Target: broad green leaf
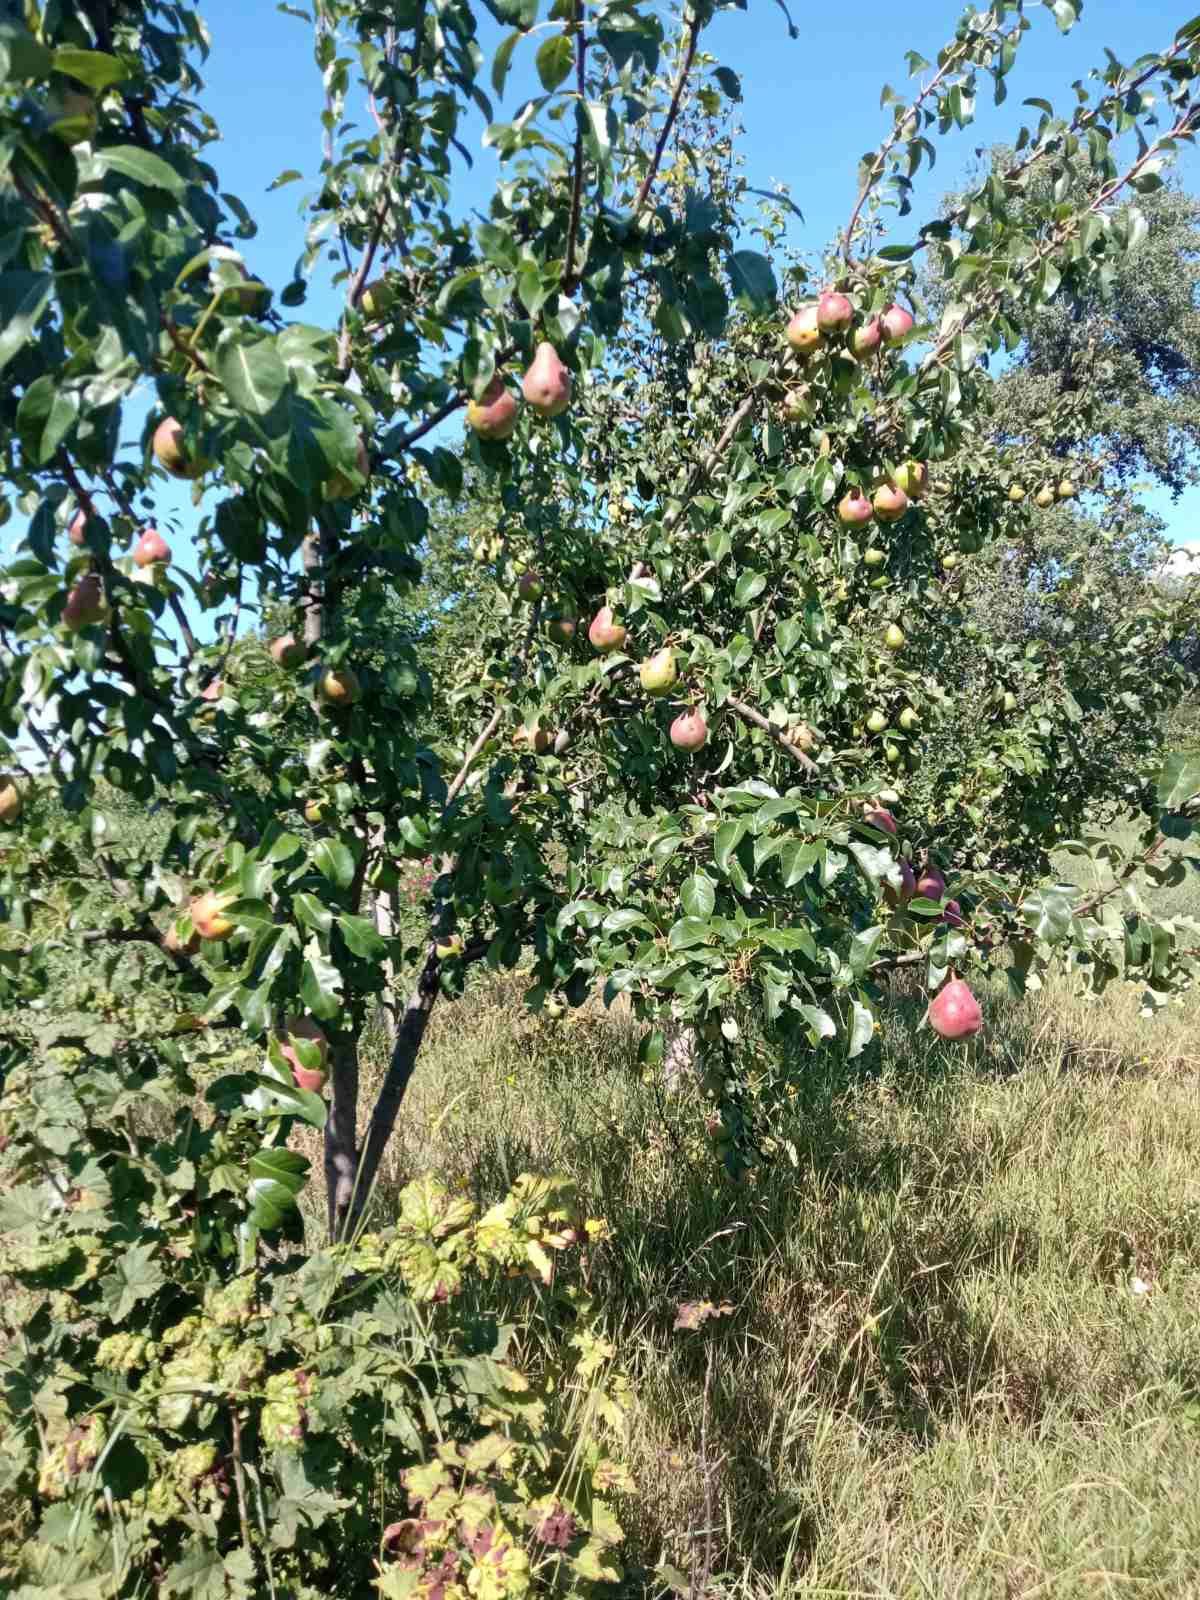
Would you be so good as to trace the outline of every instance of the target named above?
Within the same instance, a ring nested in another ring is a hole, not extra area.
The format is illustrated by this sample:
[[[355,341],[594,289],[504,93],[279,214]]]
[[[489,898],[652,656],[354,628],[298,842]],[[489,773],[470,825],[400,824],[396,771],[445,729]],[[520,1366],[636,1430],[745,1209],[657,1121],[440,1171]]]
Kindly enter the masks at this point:
[[[103,147],[95,152],[95,159],[102,170],[110,170],[141,185],[167,190],[175,199],[182,199],[186,191],[185,181],[163,158],[138,146],[121,145]]]
[[[308,1158],[295,1151],[265,1146],[252,1156],[248,1165],[249,1184],[248,1193],[252,1219],[259,1229],[269,1230],[278,1227],[295,1204],[307,1181],[309,1166]]]
[[[319,841],[311,856],[314,866],[331,882],[341,889],[347,889],[353,880],[355,869],[354,857],[347,845],[340,840],[327,838]]]
[[[574,47],[572,35],[565,31],[551,35],[542,44],[535,55],[535,66],[540,81],[547,92],[552,92],[570,75],[574,60]]]
[[[129,74],[125,65],[115,57],[101,52],[64,45],[55,49],[53,59],[54,69],[95,91],[99,92],[127,79]]]
[[[1052,944],[1061,942],[1069,935],[1073,913],[1073,904],[1078,892],[1072,885],[1058,885],[1030,892],[1025,898],[1021,907],[1022,918],[1037,938]]]
[[[685,916],[673,925],[668,936],[668,946],[672,951],[684,950],[705,943],[712,933],[711,925],[707,920],[699,917]]]
[[[4,368],[28,341],[49,300],[54,284],[53,274],[43,272],[11,271],[0,274],[0,371]]]
[[[1177,810],[1200,793],[1200,753],[1188,752],[1173,752],[1166,757],[1157,779],[1156,794],[1158,805],[1165,811]]]
[[[731,820],[721,824],[716,833],[714,843],[714,860],[719,872],[728,873],[732,854],[745,836],[748,825],[743,821]]]
[[[715,906],[715,889],[711,880],[702,873],[697,872],[687,879],[682,886],[680,894],[680,901],[686,917],[705,920],[711,916]]]
[[[353,954],[362,958],[378,958],[387,954],[387,941],[380,935],[371,919],[354,915],[342,915],[336,920],[347,946]]]
[[[218,350],[215,363],[217,374],[229,398],[238,409],[257,417],[264,417],[276,407],[288,383],[288,370],[279,354],[273,339],[263,339],[247,345],[241,342],[235,330]]]
[[[874,1035],[875,1020],[873,1012],[865,1005],[856,999],[851,1002],[851,1012],[850,1027],[847,1040],[847,1055],[851,1060],[861,1054]]]
[[[774,270],[766,257],[756,251],[743,249],[732,252],[727,258],[726,265],[735,299],[741,305],[755,312],[766,312],[774,307],[778,293]]]

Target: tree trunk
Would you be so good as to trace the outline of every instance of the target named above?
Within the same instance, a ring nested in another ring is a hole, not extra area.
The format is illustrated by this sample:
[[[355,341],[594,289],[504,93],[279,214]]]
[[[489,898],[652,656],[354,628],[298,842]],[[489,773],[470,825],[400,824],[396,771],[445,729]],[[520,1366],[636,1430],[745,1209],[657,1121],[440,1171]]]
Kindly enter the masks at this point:
[[[324,1171],[326,1180],[328,1229],[332,1241],[347,1236],[354,1213],[360,1166],[357,1133],[357,1108],[359,1085],[358,1038],[353,1036],[336,1035],[330,1040],[331,1092],[324,1142]]]

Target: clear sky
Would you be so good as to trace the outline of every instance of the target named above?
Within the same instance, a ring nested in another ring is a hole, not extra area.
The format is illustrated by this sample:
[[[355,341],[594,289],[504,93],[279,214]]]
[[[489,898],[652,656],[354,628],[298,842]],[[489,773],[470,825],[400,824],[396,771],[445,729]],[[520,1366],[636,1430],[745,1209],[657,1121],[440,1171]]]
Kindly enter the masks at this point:
[[[952,34],[961,7],[935,0],[904,6],[871,0],[819,5],[790,0],[800,37],[789,39],[786,17],[776,0],[748,0],[748,10],[723,13],[704,37],[708,49],[740,74],[745,97],[739,108],[748,181],[762,188],[784,180],[805,216],[805,227],[796,224],[796,243],[816,254],[845,222],[852,204],[858,159],[890,124],[890,113],[879,108],[883,84],[905,90],[905,50],[916,49],[929,60]],[[288,280],[302,244],[303,224],[297,208],[319,164],[321,87],[312,59],[310,27],[261,0],[200,0],[214,39],[203,99],[224,132],[224,142],[208,151],[226,187],[240,196],[260,225],[258,237],[243,247],[252,268],[277,288]],[[974,127],[939,144],[938,166],[918,193],[913,222],[933,212],[941,193],[960,179],[976,148],[1012,135],[1023,117],[1038,117],[1021,102],[1032,95],[1052,100],[1056,109],[1068,113],[1075,102],[1071,83],[1103,60],[1106,45],[1124,62],[1167,42],[1191,14],[1192,0],[1174,6],[1159,0],[1086,0],[1081,21],[1067,36],[1060,35],[1050,12],[1031,1],[1028,8],[1034,26],[1021,47],[1005,105],[995,109],[984,94]],[[462,206],[485,207],[498,171],[496,157],[480,143],[483,121],[477,114],[462,137],[477,159],[457,192]],[[1173,506],[1166,495],[1152,497],[1180,543],[1200,536],[1199,490]],[[532,46],[517,55],[501,115],[510,116],[529,88]],[[332,323],[338,299],[327,289],[315,288],[307,307],[291,315]],[[185,530],[193,518],[182,492],[163,497]],[[481,4],[477,4],[485,50],[502,36]],[[299,168],[308,180],[266,193],[277,173]],[[1190,152],[1180,168],[1188,185],[1200,183],[1200,161]]]

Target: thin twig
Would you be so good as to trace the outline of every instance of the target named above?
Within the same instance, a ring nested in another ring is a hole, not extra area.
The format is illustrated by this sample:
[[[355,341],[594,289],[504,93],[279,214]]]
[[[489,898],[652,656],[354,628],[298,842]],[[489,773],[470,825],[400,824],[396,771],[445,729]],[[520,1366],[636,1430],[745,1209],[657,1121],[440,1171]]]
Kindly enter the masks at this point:
[[[587,40],[583,22],[582,0],[575,0],[574,11],[576,34],[576,130],[573,161],[572,189],[562,284],[562,292],[570,297],[576,288],[576,257],[582,208],[584,165],[583,119],[586,112],[585,64],[586,60]]]
[[[650,165],[637,192],[632,206],[631,219],[636,221],[655,180],[672,130],[680,109],[684,89],[693,64],[702,23],[699,13],[694,13],[688,25],[682,60],[676,79],[669,108],[658,136]]]
[[[726,708],[745,721],[767,733],[771,738],[791,755],[811,774],[819,771],[817,764],[801,749],[770,723],[766,717],[741,701],[730,699],[725,702]]]

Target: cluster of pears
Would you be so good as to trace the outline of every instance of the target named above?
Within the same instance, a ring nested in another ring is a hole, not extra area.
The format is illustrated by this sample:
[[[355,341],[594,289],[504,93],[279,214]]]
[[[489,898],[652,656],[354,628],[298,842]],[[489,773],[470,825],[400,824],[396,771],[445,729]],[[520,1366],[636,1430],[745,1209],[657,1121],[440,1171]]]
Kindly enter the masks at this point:
[[[915,319],[907,309],[895,304],[855,325],[855,307],[849,297],[836,289],[827,289],[815,300],[800,307],[787,324],[786,339],[793,351],[807,359],[825,348],[839,348],[858,358],[868,357],[883,346],[903,341],[912,331]]]
[[[1077,492],[1077,487],[1073,480],[1065,477],[1056,484],[1045,482],[1036,491],[1033,497],[1034,504],[1041,509],[1047,509],[1058,502],[1074,498]],[[1027,497],[1027,489],[1019,482],[1015,482],[1009,487],[1008,498],[1012,504],[1021,504]]]
[[[565,412],[570,403],[572,388],[571,375],[552,344],[544,340],[537,345],[534,357],[522,380],[521,390],[524,400],[540,417],[553,418]],[[488,440],[508,440],[516,429],[521,402],[497,373],[478,399],[471,399],[466,412],[466,424],[481,438]]]
[[[897,522],[905,516],[911,504],[922,500],[929,489],[929,473],[925,463],[907,460],[878,482],[870,494],[860,485],[852,486],[837,504],[838,520],[847,528],[862,529],[873,520],[885,525]],[[886,552],[873,547],[868,549],[864,558],[868,565],[881,565],[886,559]]]

